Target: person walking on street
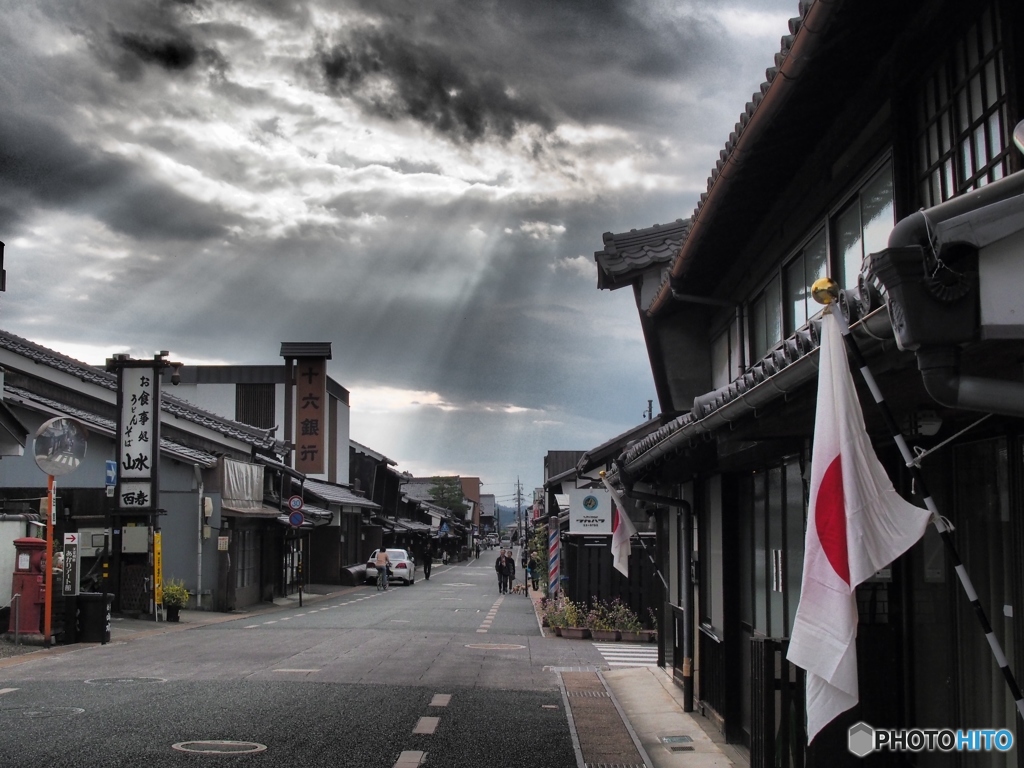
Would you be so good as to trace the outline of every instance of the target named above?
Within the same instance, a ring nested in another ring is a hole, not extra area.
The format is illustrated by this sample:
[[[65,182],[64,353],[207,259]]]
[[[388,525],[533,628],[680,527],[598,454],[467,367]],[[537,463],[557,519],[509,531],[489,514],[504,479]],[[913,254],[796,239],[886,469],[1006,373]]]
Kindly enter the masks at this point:
[[[506,570],[507,574],[506,585],[506,593],[511,592],[515,580],[516,570],[515,559],[511,550],[507,553],[506,560]]]
[[[477,542],[475,546],[475,553],[476,559],[479,559],[481,550],[479,541]]]
[[[498,577],[499,589],[499,593],[503,595],[506,591],[507,581],[507,568],[506,563],[505,550],[501,549],[500,553],[495,562],[495,570]]]
[[[538,581],[537,564],[534,556],[531,552],[527,561],[526,568],[527,577],[532,581],[532,587],[534,591],[538,591]]]
[[[422,555],[425,579],[429,581],[432,564],[432,544],[428,541],[424,547]]]
[[[378,550],[375,560],[375,566],[381,576],[382,585],[385,592],[388,588],[388,580],[391,561],[386,549],[383,548]]]

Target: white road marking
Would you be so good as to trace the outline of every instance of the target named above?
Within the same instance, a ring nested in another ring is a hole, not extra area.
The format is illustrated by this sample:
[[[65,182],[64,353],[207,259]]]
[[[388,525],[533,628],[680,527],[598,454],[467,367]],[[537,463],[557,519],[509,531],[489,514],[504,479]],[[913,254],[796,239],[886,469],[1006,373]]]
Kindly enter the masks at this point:
[[[404,751],[400,753],[398,761],[394,764],[393,768],[417,768],[422,764],[426,757],[426,753],[422,751]]]
[[[318,669],[296,669],[282,668],[272,670],[273,672],[284,673],[315,673],[321,671]]]
[[[18,688],[2,688],[4,689],[0,689],[0,695],[1,695],[13,692],[19,690]]]
[[[451,694],[435,694],[428,706],[435,707],[447,707],[451,699]]]
[[[432,735],[435,731],[439,724],[440,718],[436,717],[424,716],[426,717],[420,717],[412,733],[415,734]]]

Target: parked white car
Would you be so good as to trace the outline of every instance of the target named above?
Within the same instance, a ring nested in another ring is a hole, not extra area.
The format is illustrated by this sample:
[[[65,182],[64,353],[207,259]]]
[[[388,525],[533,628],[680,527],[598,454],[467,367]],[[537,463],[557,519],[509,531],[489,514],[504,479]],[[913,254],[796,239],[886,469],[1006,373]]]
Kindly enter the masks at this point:
[[[415,562],[406,549],[394,549],[388,548],[386,551],[391,561],[392,572],[391,581],[401,580],[406,585],[415,584]],[[375,564],[376,557],[379,550],[374,550],[366,565],[366,582],[375,583],[378,573]]]

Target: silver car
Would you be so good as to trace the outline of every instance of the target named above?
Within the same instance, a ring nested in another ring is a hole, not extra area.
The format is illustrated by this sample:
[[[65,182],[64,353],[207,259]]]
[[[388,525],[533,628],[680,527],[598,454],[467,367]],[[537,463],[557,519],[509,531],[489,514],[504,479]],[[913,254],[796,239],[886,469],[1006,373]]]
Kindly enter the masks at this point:
[[[415,584],[415,562],[406,549],[385,549],[391,561],[392,574],[390,581],[400,580],[407,585]],[[366,580],[371,583],[376,581],[378,573],[375,563],[376,557],[379,550],[374,550],[366,565]]]

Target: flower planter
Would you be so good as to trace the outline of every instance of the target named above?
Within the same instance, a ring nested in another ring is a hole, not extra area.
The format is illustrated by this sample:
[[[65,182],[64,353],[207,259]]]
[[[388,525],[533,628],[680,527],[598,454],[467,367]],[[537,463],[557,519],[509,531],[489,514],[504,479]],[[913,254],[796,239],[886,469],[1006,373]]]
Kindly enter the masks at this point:
[[[561,636],[566,638],[575,639],[586,639],[590,637],[591,632],[588,628],[582,627],[563,627],[561,630]]]
[[[166,621],[174,623],[180,621],[180,606],[166,606]]]
[[[656,637],[656,630],[642,630],[638,631],[620,631],[620,638],[622,642],[643,643],[655,642]]]
[[[592,639],[604,641],[618,641],[620,638],[620,632],[617,630],[605,630],[591,629],[591,635]]]
[[[561,627],[556,626],[554,627],[549,627],[552,631],[555,637],[556,636],[561,636]]]

